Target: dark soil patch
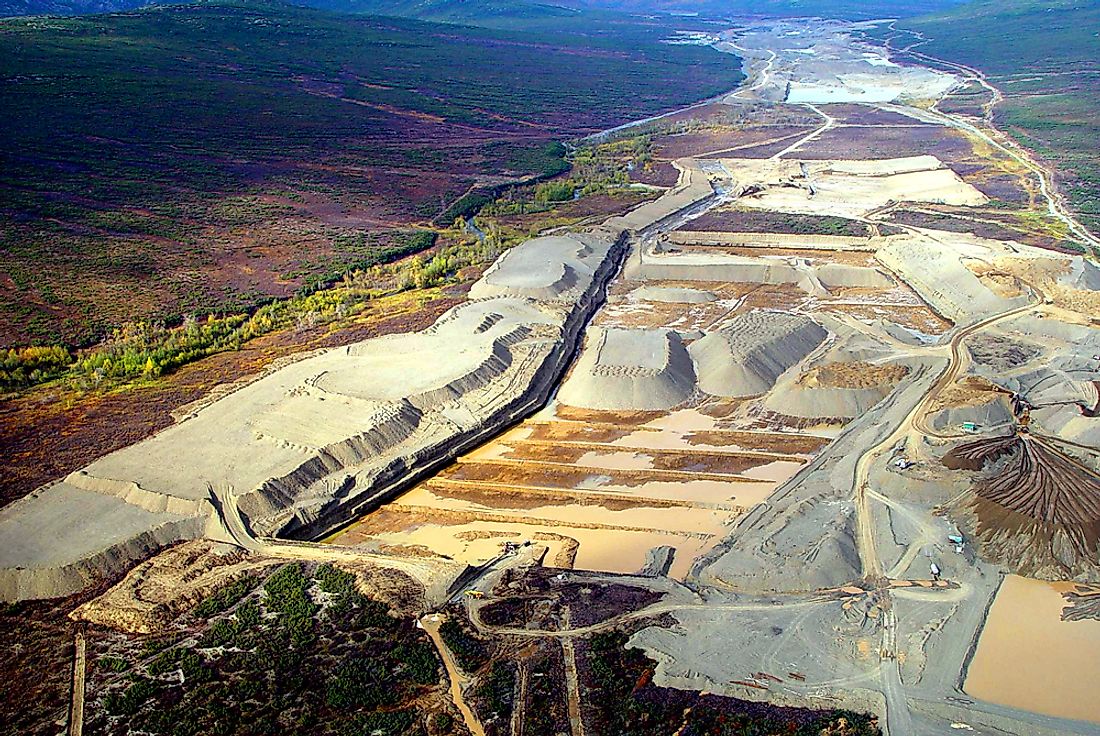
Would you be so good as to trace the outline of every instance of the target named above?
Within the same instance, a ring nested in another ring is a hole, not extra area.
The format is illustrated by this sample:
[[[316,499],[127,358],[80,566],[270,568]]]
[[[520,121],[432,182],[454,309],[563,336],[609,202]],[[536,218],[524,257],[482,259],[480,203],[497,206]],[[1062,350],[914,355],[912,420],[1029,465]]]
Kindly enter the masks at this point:
[[[559,630],[563,628],[564,609],[568,607],[571,627],[584,627],[598,624],[623,614],[639,610],[662,599],[663,594],[639,587],[594,581],[590,583],[578,582],[574,571],[569,571],[569,582],[559,583],[551,578],[548,585],[546,577],[558,574],[557,570],[544,568],[527,575],[503,579],[500,588],[504,592],[534,590],[539,592],[521,594],[495,601],[481,608],[479,612],[481,618],[487,625],[514,628],[534,627],[550,630]]]
[[[73,609],[105,592],[116,581],[106,582],[71,597],[40,601],[27,601],[17,604],[0,604],[0,702],[0,722],[5,723],[4,732],[29,736],[55,736],[62,730],[57,724],[66,723],[71,691],[75,625],[66,617]]]
[[[756,127],[722,126],[695,132],[661,136],[655,140],[655,156],[660,159],[671,159],[708,154],[730,158],[746,157],[743,150],[728,150],[754,144],[761,144],[777,139],[784,139],[784,145],[790,145],[798,134],[809,132],[813,127],[793,126],[768,126]]]
[[[690,221],[684,229],[696,231],[773,233],[831,235],[863,237],[869,235],[867,226],[859,222],[838,217],[775,213],[752,210],[712,210]]]
[[[971,233],[980,237],[1002,240],[1013,240],[1029,245],[1058,251],[1057,239],[1027,233],[1014,229],[1007,224],[969,219],[975,217],[984,220],[992,220],[998,216],[971,209],[961,217],[955,217],[949,211],[933,213],[896,210],[891,215],[891,221],[921,227],[954,232]]]
[[[972,155],[970,145],[964,138],[952,134],[940,125],[915,128],[837,128],[827,131],[798,150],[798,156],[807,160],[897,158],[933,154],[947,163],[967,159]]]
[[[908,126],[921,125],[920,121],[900,114],[858,104],[830,104],[819,106],[823,110],[843,124],[860,125],[877,125],[881,126],[900,125]]]

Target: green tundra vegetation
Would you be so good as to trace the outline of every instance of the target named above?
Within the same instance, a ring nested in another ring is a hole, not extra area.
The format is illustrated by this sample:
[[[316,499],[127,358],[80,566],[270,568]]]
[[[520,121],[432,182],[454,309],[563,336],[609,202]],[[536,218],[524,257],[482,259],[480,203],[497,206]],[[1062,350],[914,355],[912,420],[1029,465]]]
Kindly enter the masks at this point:
[[[0,391],[21,391],[49,381],[62,381],[65,386],[82,392],[110,390],[129,383],[151,381],[195,360],[220,352],[238,349],[256,337],[299,326],[320,326],[347,321],[363,311],[371,302],[403,292],[418,293],[467,280],[463,269],[486,266],[504,251],[537,233],[498,225],[491,216],[519,213],[546,213],[546,227],[565,223],[554,216],[554,207],[561,202],[590,195],[623,190],[627,185],[629,168],[644,166],[649,159],[649,137],[641,135],[611,142],[581,145],[572,155],[574,163],[570,178],[508,186],[494,199],[487,198],[481,210],[488,218],[480,221],[487,233],[482,239],[463,231],[461,223],[448,230],[398,230],[387,233],[385,239],[361,233],[344,237],[362,242],[346,246],[352,256],[305,280],[292,298],[272,300],[250,311],[189,315],[177,324],[151,320],[128,322],[111,330],[104,341],[84,350],[72,351],[61,345],[23,347],[0,351]],[[547,153],[561,155],[556,146]]]
[[[450,222],[473,209],[454,205],[468,190],[475,206],[488,200],[471,186],[487,179],[522,181],[564,172],[562,140],[727,91],[742,78],[736,58],[709,49],[660,43],[679,22],[628,19],[564,22],[520,30],[496,30],[363,15],[344,15],[266,0],[217,0],[97,16],[12,18],[0,21],[0,123],[7,137],[0,153],[0,348],[50,343],[84,348],[129,321],[174,322],[188,314],[241,312],[323,281],[390,242],[361,234]]]
[[[1059,187],[1081,219],[1094,233],[1100,231],[1100,158],[1096,154],[1096,142],[1100,134],[1100,75],[1096,66],[1100,55],[1100,3],[1071,0],[979,0],[941,14],[908,19],[897,26],[921,33],[927,40],[913,50],[979,69],[1005,94],[995,113],[997,125],[1054,167]],[[908,38],[895,41],[898,47],[917,39]]]
[[[413,619],[394,616],[384,604],[357,593],[353,574],[326,564],[313,569],[297,562],[277,568],[260,584],[261,576],[243,578],[217,592],[177,623],[177,633],[150,640],[147,645],[114,636],[108,652],[92,659],[93,676],[86,725],[96,733],[119,734],[136,732],[182,736],[214,734],[375,734],[379,736],[446,734],[435,727],[450,713],[425,710],[424,705],[440,693],[441,667],[435,649]]]
[[[643,168],[652,161],[651,136],[643,133],[630,135],[607,142],[582,142],[569,155],[569,177],[542,182],[534,186],[514,186],[503,188],[496,197],[483,203],[478,210],[480,215],[490,217],[547,212],[553,209],[556,204],[576,198],[625,189],[630,186],[630,171]]]
[[[330,275],[332,286],[314,280],[301,287],[298,294],[290,299],[273,300],[250,313],[223,314],[209,313],[200,318],[187,317],[177,326],[148,321],[131,322],[114,329],[102,343],[74,354],[62,346],[30,347],[0,351],[0,390],[14,391],[59,378],[72,387],[83,390],[110,388],[135,379],[152,379],[216,352],[238,349],[250,339],[306,322],[312,327],[341,319],[362,310],[369,301],[399,290],[424,289],[442,285],[464,266],[482,262],[495,252],[491,247],[468,239],[448,244],[427,262],[417,259],[388,267],[389,276],[380,266],[401,255],[420,252],[435,242],[437,233],[419,230],[397,245],[378,249],[338,277]],[[386,288],[396,280],[398,286]]]

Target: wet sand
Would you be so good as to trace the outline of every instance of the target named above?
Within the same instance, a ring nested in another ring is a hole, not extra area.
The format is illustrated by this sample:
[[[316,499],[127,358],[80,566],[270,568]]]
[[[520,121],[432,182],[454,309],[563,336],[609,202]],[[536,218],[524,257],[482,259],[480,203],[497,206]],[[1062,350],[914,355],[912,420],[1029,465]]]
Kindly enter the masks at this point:
[[[682,579],[696,559],[724,538],[739,515],[768,498],[775,488],[803,468],[820,444],[814,433],[782,427],[783,432],[737,431],[737,422],[753,424],[753,417],[731,421],[741,402],[695,398],[673,410],[602,410],[571,407],[556,399],[530,419],[466,455],[434,479],[422,483],[329,541],[345,544],[377,541],[425,548],[474,565],[497,556],[502,540],[520,541],[537,537],[548,547],[547,564],[571,564],[580,569],[627,573],[640,571],[651,548],[666,545],[676,550],[669,576]],[[692,304],[641,304],[627,300],[607,307],[601,317],[632,318],[690,321]],[[696,307],[726,315],[736,303],[717,300]]]
[[[509,507],[505,497],[500,505],[487,506],[439,494],[420,485],[392,503],[398,506],[409,506],[419,509],[433,509],[470,514],[490,514],[503,517],[516,516],[519,523],[543,521],[554,524],[575,524],[581,527],[592,525],[653,530],[675,534],[679,532],[712,535],[721,533],[729,513],[697,508],[666,508],[647,505],[644,498],[637,499],[637,506],[621,510],[612,510],[595,503],[590,504],[572,503],[526,507]]]
[[[576,462],[578,466],[616,470],[644,470],[653,468],[653,458],[639,452],[623,451],[608,453],[589,451],[577,458]]]
[[[679,536],[673,533],[628,531],[613,529],[587,529],[564,526],[541,526],[536,523],[514,522],[474,521],[454,524],[419,524],[402,531],[371,534],[369,538],[393,544],[420,545],[469,564],[479,564],[495,557],[500,552],[502,540],[525,541],[539,533],[570,538],[579,543],[573,567],[577,569],[626,573],[636,573],[645,565],[647,552],[655,546],[668,545],[676,548],[675,558],[669,572],[670,578],[681,579],[687,574],[693,561],[716,541]],[[538,542],[550,548],[545,563],[551,565],[563,546],[563,542],[542,540]],[[507,536],[477,537],[489,533],[502,534]]]
[[[1051,583],[1008,575],[997,595],[967,674],[964,690],[974,697],[1004,705],[1055,716],[1100,723],[1100,696],[1097,689],[1100,675],[1100,620],[1062,622],[1060,616],[1066,603],[1061,593],[1073,588],[1072,583]]]
[[[692,480],[685,482],[653,481],[631,488],[622,487],[609,484],[601,486],[601,490],[622,492],[657,499],[670,499],[722,504],[733,504],[746,508],[753,506],[763,500],[775,490],[775,484],[767,482],[754,483],[726,482],[715,480]]]
[[[762,466],[748,469],[742,473],[744,476],[761,480],[770,481],[776,485],[780,484],[788,479],[796,473],[803,467],[803,463],[790,461],[775,461]]]

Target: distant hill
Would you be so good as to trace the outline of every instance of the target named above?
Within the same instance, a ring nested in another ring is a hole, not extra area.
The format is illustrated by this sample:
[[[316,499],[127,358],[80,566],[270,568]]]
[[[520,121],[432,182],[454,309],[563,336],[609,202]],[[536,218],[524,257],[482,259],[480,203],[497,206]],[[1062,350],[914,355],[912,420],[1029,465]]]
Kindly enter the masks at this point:
[[[299,3],[339,12],[373,14],[414,18],[444,22],[479,23],[501,21],[553,19],[575,17],[583,13],[580,4],[557,4],[532,0],[294,0]]]
[[[1100,69],[1100,3],[1096,0],[982,0],[961,5],[945,12],[908,19],[900,26],[920,31],[931,40],[919,49],[976,65],[991,73],[1050,71],[1065,72],[1067,68]]]
[[[148,0],[0,0],[0,16],[51,15],[75,15],[112,12],[131,9],[149,4]]]
[[[594,12],[611,12],[637,14],[655,13],[688,17],[696,15],[714,18],[745,15],[786,16],[818,16],[851,19],[902,17],[940,11],[957,5],[963,0],[925,0],[918,2],[903,0],[565,0],[542,2],[535,0],[298,0],[304,3],[335,10],[383,14],[453,22],[460,21],[491,24],[510,19],[535,20],[543,18],[557,18]]]
[[[1100,136],[1100,3],[1095,0],[979,0],[942,13],[904,20],[898,27],[922,33],[926,40],[915,50],[982,70],[1006,97],[996,110],[997,124],[1050,164],[1058,171],[1058,185],[1093,234],[1100,232],[1100,158],[1096,153],[1096,141]]]
[[[619,12],[635,14],[660,13],[686,16],[696,14],[711,17],[725,17],[738,15],[803,16],[811,15],[851,19],[904,17],[940,11],[957,5],[961,0],[924,0],[917,2],[902,0],[550,0],[543,2],[539,0],[296,0],[296,4],[340,12],[387,15],[439,21],[491,25],[509,25],[519,21],[532,21],[577,16],[585,12]],[[0,0],[0,16],[38,15],[42,14],[73,15],[127,10],[156,3],[145,0]]]
[[[958,5],[961,0],[718,0],[575,0],[587,7],[634,12],[697,13],[710,16],[760,15],[769,16],[816,16],[846,19],[863,19],[897,17],[904,17],[935,12]]]

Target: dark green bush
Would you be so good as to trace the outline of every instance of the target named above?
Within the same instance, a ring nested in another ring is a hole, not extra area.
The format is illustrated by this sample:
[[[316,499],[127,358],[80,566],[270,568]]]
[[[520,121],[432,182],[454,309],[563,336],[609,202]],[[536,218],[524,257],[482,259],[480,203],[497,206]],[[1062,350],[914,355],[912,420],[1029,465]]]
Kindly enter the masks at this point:
[[[457,622],[452,619],[448,619],[440,626],[439,631],[441,637],[453,654],[458,665],[465,671],[471,673],[475,672],[483,666],[489,659],[489,652],[486,643],[469,632]]]
[[[325,701],[329,706],[340,709],[359,708],[372,708],[397,702],[400,693],[392,686],[392,678],[382,663],[373,659],[362,657],[356,657],[339,665],[326,687]]]
[[[202,618],[206,618],[229,609],[248,594],[259,584],[259,578],[253,575],[245,575],[220,589],[202,602],[194,610],[194,615]]]

